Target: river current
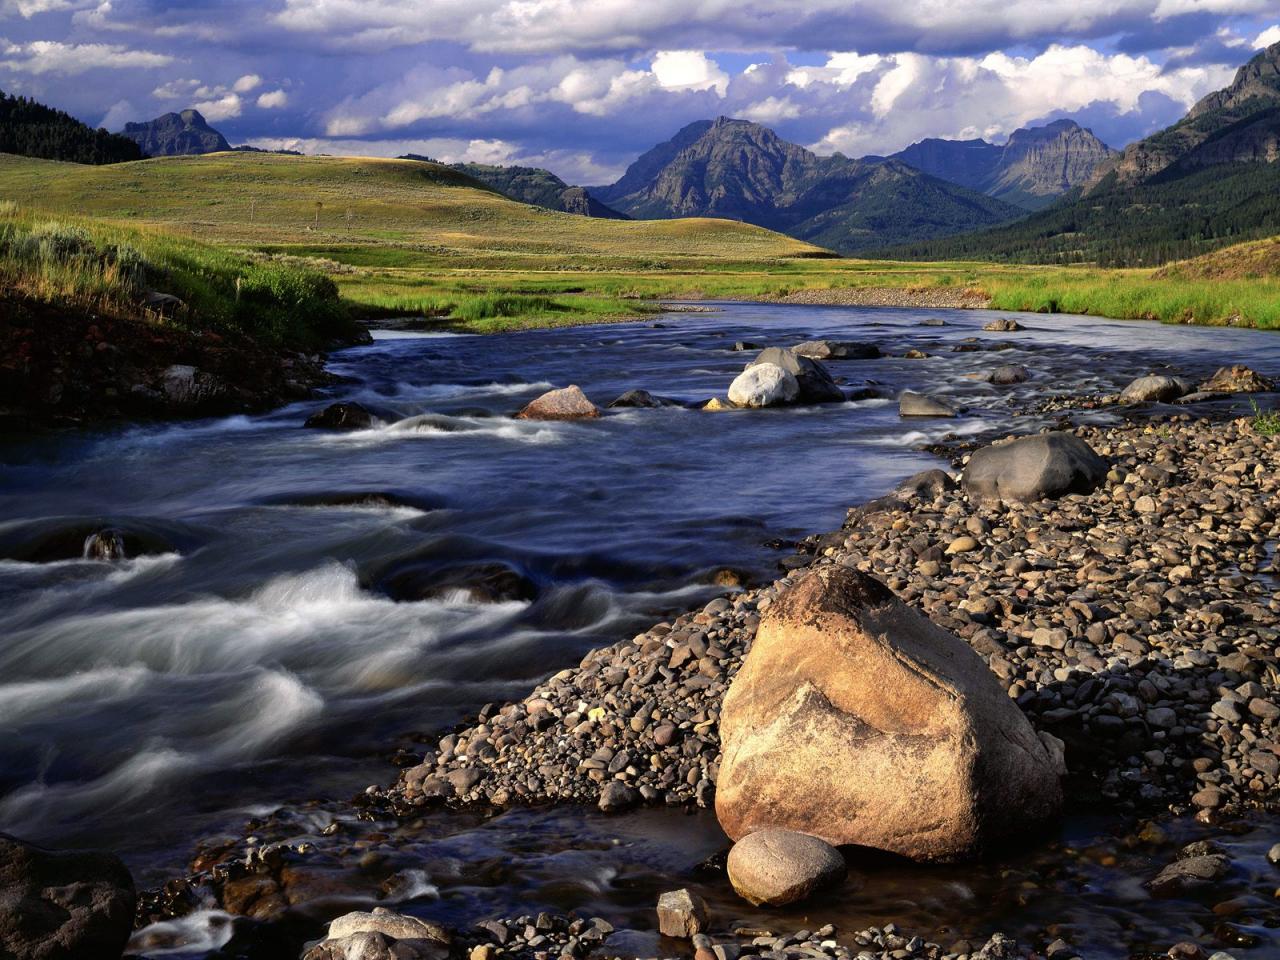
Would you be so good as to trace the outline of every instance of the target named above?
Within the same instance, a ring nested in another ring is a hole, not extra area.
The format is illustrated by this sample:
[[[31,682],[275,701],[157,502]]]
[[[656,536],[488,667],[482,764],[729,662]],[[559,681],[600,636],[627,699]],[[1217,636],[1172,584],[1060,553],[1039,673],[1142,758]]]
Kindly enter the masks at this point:
[[[944,436],[1033,429],[1047,420],[1023,413],[1034,399],[1060,393],[1114,392],[1138,374],[1170,371],[1198,377],[1233,362],[1280,370],[1280,339],[1266,333],[1020,315],[1021,333],[983,333],[989,312],[722,304],[713,313],[675,313],[650,322],[526,332],[487,337],[380,332],[372,345],[335,353],[329,368],[345,378],[331,398],[360,401],[381,417],[377,427],[343,434],[302,429],[303,420],[328,400],[299,403],[265,415],[0,439],[0,829],[47,845],[96,845],[120,852],[144,887],[182,872],[196,841],[289,801],[344,797],[394,776],[391,753],[458,723],[487,703],[522,697],[538,678],[576,663],[583,654],[723,592],[713,579],[725,567],[760,583],[777,575],[782,543],[840,526],[846,507],[879,495],[901,478],[939,462],[919,448]],[[515,811],[488,823],[460,825],[437,859],[452,863],[457,914],[538,906],[651,911],[653,890],[720,846],[713,818],[654,811],[616,822],[562,812]],[[516,422],[509,415],[549,388],[576,382],[600,407],[635,387],[687,403],[720,396],[751,354],[733,350],[735,341],[782,346],[817,337],[875,342],[889,357],[828,363],[847,388],[874,386],[881,398],[789,410],[712,413],[677,406],[607,411],[598,422]],[[912,873],[893,866],[843,907],[867,922],[918,915],[947,917],[1017,897],[995,869],[967,882],[947,872]],[[459,590],[414,601],[396,597],[394,574],[498,563],[522,576],[533,596],[483,603]],[[904,388],[948,397],[968,410],[956,420],[900,420],[894,398]],[[109,563],[79,556],[85,534],[107,526],[126,531],[130,557]],[[1028,367],[1028,383],[997,388],[979,377],[1007,362]],[[475,883],[476,862],[502,861],[503,883]],[[1066,828],[1083,849],[1097,825],[1083,820]],[[550,874],[574,876],[576,886],[545,893]],[[436,866],[429,897],[451,885]],[[1240,843],[1261,845],[1269,823]],[[1120,910],[1109,895],[1100,916]],[[909,347],[931,356],[905,360]]]

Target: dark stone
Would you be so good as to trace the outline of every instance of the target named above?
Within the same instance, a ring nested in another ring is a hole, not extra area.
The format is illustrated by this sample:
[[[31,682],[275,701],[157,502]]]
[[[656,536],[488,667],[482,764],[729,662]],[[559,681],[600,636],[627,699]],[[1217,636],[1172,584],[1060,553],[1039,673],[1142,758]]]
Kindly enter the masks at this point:
[[[962,476],[962,484],[972,495],[1007,500],[1026,501],[1058,497],[1069,493],[1086,494],[1097,488],[1105,479],[1108,467],[1086,442],[1071,434],[1058,432],[1028,436],[986,447],[973,454]]]
[[[373,424],[372,414],[358,402],[342,402],[332,404],[307,418],[304,426],[308,428],[335,430],[358,430],[370,428]]]
[[[475,603],[499,603],[515,601],[529,602],[537,599],[538,589],[534,581],[515,568],[503,562],[494,561],[442,567],[411,566],[391,572],[379,580],[379,587],[386,595],[399,602],[413,602],[446,597],[457,592],[465,592],[469,601]]]
[[[31,845],[0,833],[0,956],[10,960],[106,960],[120,957],[131,933],[136,901],[133,880],[122,862],[112,854],[92,851],[55,852]]]
[[[629,391],[623,394],[609,404],[609,408],[656,408],[670,406],[679,406],[678,402],[664,397],[657,397],[644,390],[637,389]]]
[[[795,377],[800,387],[799,403],[843,402],[845,398],[843,392],[835,383],[827,369],[818,361],[784,348],[773,347],[763,350],[747,367],[768,363],[775,364]]]

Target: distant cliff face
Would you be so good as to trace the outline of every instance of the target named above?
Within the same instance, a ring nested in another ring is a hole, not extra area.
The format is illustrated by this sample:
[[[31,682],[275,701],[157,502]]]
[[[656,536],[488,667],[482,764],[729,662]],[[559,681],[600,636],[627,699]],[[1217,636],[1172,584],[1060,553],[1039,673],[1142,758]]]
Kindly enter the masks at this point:
[[[879,158],[855,161],[841,155],[822,157],[780,138],[772,130],[755,123],[723,117],[690,125],[641,156],[614,186],[591,188],[602,201],[637,218],[718,217],[757,224],[848,253],[913,238],[937,236],[1001,222],[1016,215],[1016,209],[956,185],[942,182],[898,161]]]
[[[122,135],[137,142],[143,152],[151,156],[196,155],[231,150],[230,145],[220,132],[209,126],[202,115],[192,108],[176,113],[169,113],[148,122],[127,123]]]
[[[1016,130],[1003,147],[980,140],[955,141],[936,139],[919,141],[893,157],[934,176],[963,185],[1026,209],[1038,209],[1064,193],[1089,181],[1096,169],[1117,154],[1090,131],[1069,120],[1059,120],[1044,126]]]
[[[1262,51],[1240,68],[1230,86],[1203,97],[1177,124],[1128,147],[1114,163],[1100,169],[1091,180],[1090,188],[1095,187],[1111,173],[1119,185],[1136,184],[1167,171],[1171,174],[1221,164],[1273,162],[1280,156],[1280,42]]]

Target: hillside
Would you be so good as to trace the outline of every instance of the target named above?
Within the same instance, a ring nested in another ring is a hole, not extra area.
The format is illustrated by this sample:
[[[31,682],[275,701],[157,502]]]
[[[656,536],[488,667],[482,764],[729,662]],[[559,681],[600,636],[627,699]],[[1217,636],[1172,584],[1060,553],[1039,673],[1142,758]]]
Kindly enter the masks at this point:
[[[209,126],[204,117],[193,108],[176,113],[169,113],[150,121],[128,123],[121,135],[136,142],[147,155],[152,157],[207,154],[231,149],[229,143],[221,133]]]
[[[106,164],[142,159],[143,153],[134,142],[101,129],[95,130],[66,113],[46,106],[24,97],[9,96],[0,90],[0,153],[85,164]]]
[[[1157,279],[1176,279],[1202,281],[1209,280],[1255,280],[1280,278],[1280,236],[1273,236],[1266,239],[1233,245],[1190,260],[1171,263],[1155,273]]]
[[[518,166],[503,166],[472,163],[459,163],[452,166],[512,199],[553,210],[585,216],[612,219],[628,219],[625,215],[596,200],[586,188],[569,185],[547,169]],[[405,159],[426,159],[420,157],[410,156]]]
[[[301,157],[254,153],[221,153],[202,156],[159,158],[126,165],[90,168],[0,155],[0,198],[26,200],[37,196],[39,209],[161,226],[217,242],[253,246],[290,244],[350,248],[349,260],[413,263],[425,254],[467,256],[483,253],[497,260],[515,255],[552,260],[578,254],[602,255],[617,259],[683,256],[756,259],[829,255],[817,247],[745,224],[716,220],[647,222],[595,219],[545,210],[503,198],[460,171],[433,163],[365,158]]]
[[[723,217],[752,223],[849,254],[890,243],[947,235],[1012,219],[1020,210],[961,186],[938,180],[894,159],[851,160],[841,155],[820,157],[758,124],[723,117],[686,126],[672,139],[643,154],[614,186],[591,189],[603,202],[637,218]]]
[[[1105,266],[1156,266],[1174,260],[1188,259],[1228,244],[1271,236],[1280,231],[1280,43],[1259,53],[1238,71],[1232,85],[1201,100],[1180,122],[1130,147],[1099,170],[1090,184],[1063,197],[1058,203],[1015,223],[956,237],[877,251],[877,255],[925,259],[975,258],[1019,262],[1058,263],[1090,262]]]
[[[892,157],[933,176],[965,186],[1027,210],[1041,209],[1072,189],[1090,181],[1096,169],[1117,154],[1088,130],[1069,120],[1059,120],[1043,126],[1015,130],[1004,145],[992,144],[980,139],[960,141],[929,139],[914,144]]]

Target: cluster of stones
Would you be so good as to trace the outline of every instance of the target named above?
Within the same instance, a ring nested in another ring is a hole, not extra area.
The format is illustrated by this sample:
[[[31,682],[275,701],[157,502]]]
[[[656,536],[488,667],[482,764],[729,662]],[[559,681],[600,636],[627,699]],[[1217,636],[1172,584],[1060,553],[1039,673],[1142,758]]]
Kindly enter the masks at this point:
[[[1280,446],[1253,433],[1248,421],[1221,423],[1175,419],[1079,432],[1110,465],[1106,481],[1092,494],[1014,503],[970,494],[944,476],[852,512],[844,530],[807,540],[803,564],[850,566],[880,578],[900,597],[977,649],[1036,726],[1065,740],[1072,774],[1090,774],[1106,796],[1143,803],[1192,803],[1206,811],[1261,797],[1280,783],[1280,664],[1277,653],[1279,600],[1265,574],[1278,532],[1275,511],[1280,484]],[[550,800],[592,801],[616,810],[640,801],[708,804],[718,775],[720,704],[752,641],[761,614],[792,581],[786,578],[768,587],[735,595],[587,656],[579,667],[555,674],[524,701],[487,711],[478,724],[447,737],[389,792],[392,804],[406,809],[439,798],[504,804]]]
[[[815,930],[802,929],[790,934],[777,935],[765,929],[740,928],[725,936],[712,936],[702,932],[667,934],[690,940],[696,960],[856,960],[1011,960],[1028,956],[1011,940],[998,933],[984,943],[961,941],[947,947],[902,932],[892,923],[883,928],[871,928],[843,936],[830,924]],[[584,919],[544,913],[537,915],[484,921],[461,939],[470,944],[469,960],[553,960],[558,957],[575,958],[590,952],[599,956],[612,956],[607,938],[614,928],[599,918]],[[1062,943],[1050,956],[1055,960],[1070,960],[1076,955]],[[688,956],[682,951],[672,951],[668,956]]]

